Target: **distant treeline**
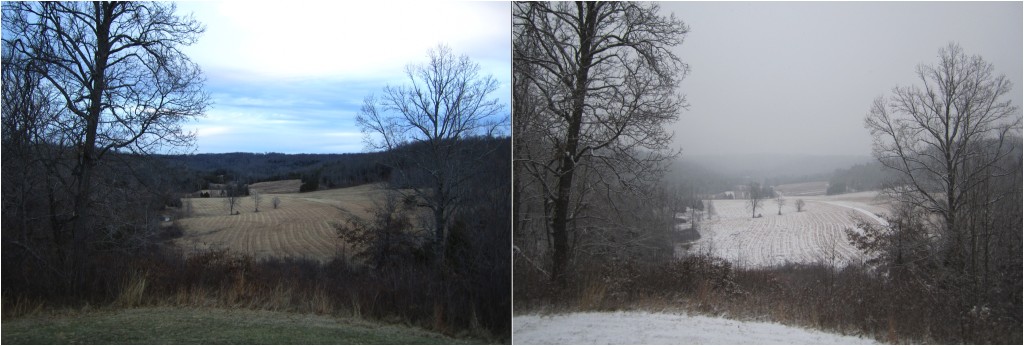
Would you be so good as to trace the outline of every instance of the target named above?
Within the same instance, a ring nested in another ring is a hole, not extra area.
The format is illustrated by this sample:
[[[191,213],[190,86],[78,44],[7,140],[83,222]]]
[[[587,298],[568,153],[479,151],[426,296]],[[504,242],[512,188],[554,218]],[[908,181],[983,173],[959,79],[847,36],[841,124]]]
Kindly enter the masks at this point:
[[[885,182],[890,179],[890,173],[887,173],[885,168],[878,161],[868,163],[855,165],[849,168],[843,169],[837,169],[829,180],[829,186],[826,192],[827,195],[833,195],[860,191],[875,190],[882,188]]]
[[[302,179],[301,192],[314,191],[321,189],[341,188],[391,180],[392,167],[387,166],[384,152],[333,154],[294,154],[272,153],[250,153],[237,152],[233,153],[177,155],[156,155],[166,172],[174,172],[168,176],[177,191],[188,192],[209,188],[210,184],[222,184],[230,182],[249,184],[268,181]],[[510,137],[480,137],[463,139],[464,145],[460,146],[461,150],[470,151],[494,147],[494,144],[504,141],[510,145]]]
[[[677,186],[689,196],[709,196],[736,189],[751,182],[761,182],[765,188],[788,184],[822,181],[829,180],[829,187],[827,191],[829,195],[880,189],[889,178],[883,166],[876,161],[857,164],[829,172],[819,172],[808,174],[781,173],[764,177],[751,175],[740,172],[722,171],[708,167],[702,164],[686,160],[676,160],[671,167],[671,173],[665,177],[666,183]]]
[[[192,191],[209,188],[209,184],[221,184],[231,182],[249,184],[267,181],[298,179],[303,180],[302,191],[313,191],[322,188],[340,188],[386,180],[391,169],[381,164],[381,153],[316,154],[247,153],[234,153],[178,155],[160,155],[169,170],[176,172],[176,187],[183,191]]]

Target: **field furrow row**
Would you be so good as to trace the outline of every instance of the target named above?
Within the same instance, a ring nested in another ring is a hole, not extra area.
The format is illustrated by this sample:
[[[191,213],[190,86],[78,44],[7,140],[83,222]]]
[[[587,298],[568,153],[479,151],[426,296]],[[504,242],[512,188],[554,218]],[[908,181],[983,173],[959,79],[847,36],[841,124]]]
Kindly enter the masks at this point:
[[[780,265],[788,263],[821,263],[839,266],[852,261],[864,261],[864,255],[849,242],[846,235],[846,229],[856,229],[857,223],[865,218],[857,208],[828,201],[808,200],[805,211],[798,212],[784,208],[783,215],[778,215],[774,205],[757,211],[762,217],[752,218],[746,200],[715,200],[717,215],[704,222],[700,233],[702,237],[689,251],[713,254],[731,261],[740,266],[753,267]]]
[[[225,248],[238,253],[251,255],[258,258],[279,257],[300,257],[327,260],[337,254],[343,245],[342,240],[338,238],[331,222],[343,221],[353,215],[364,218],[369,216],[368,210],[375,205],[375,201],[383,198],[383,190],[378,185],[365,185],[345,189],[327,190],[310,193],[273,194],[265,193],[258,212],[252,197],[240,197],[234,208],[236,215],[230,214],[227,199],[222,197],[184,199],[186,217],[175,221],[185,230],[185,235],[175,241],[185,249],[202,250],[212,248]],[[273,208],[269,201],[276,197],[280,199],[279,208]]]

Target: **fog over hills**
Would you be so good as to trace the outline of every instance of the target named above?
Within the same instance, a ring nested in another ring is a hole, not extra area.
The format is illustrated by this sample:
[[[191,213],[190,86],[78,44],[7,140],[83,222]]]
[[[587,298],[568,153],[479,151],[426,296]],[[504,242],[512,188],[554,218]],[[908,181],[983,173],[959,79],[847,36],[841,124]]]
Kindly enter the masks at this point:
[[[725,174],[756,179],[767,179],[785,177],[796,177],[810,175],[828,174],[839,168],[847,168],[853,165],[869,162],[874,160],[871,156],[863,155],[818,155],[774,154],[735,154],[733,155],[704,155],[684,156],[679,159],[685,162],[691,162],[719,172]]]
[[[837,169],[845,169],[858,164],[873,162],[874,158],[867,155],[810,155],[788,154],[733,154],[731,155],[685,155],[678,158],[670,164],[670,171],[666,174],[665,181],[669,183],[689,184],[705,192],[718,192],[730,189],[733,185],[746,183],[751,181],[764,182],[772,185],[812,181],[827,181]]]

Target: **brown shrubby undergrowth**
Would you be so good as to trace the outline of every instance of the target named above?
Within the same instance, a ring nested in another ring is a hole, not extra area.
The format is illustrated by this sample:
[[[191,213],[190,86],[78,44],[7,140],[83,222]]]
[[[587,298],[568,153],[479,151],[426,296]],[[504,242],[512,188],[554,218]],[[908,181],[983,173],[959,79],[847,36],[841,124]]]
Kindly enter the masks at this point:
[[[722,259],[701,255],[659,262],[622,262],[615,265],[601,264],[581,267],[565,289],[557,290],[537,268],[517,260],[515,270],[515,309],[517,313],[556,313],[574,311],[642,310],[672,312],[693,312],[737,319],[773,321],[848,335],[864,336],[891,343],[1021,343],[1021,329],[1011,316],[996,316],[994,309],[979,311],[974,318],[985,319],[986,330],[966,340],[961,333],[962,317],[944,288],[888,279],[862,264],[836,268],[824,264],[802,265],[792,264],[759,269],[736,268]]]
[[[93,277],[89,290],[80,291],[72,298],[58,299],[52,291],[27,291],[18,289],[25,286],[5,286],[3,305],[4,318],[15,317],[53,308],[109,305],[114,307],[169,306],[235,308],[349,316],[414,325],[451,335],[481,337],[496,341],[509,340],[508,312],[489,311],[501,306],[500,302],[483,301],[481,295],[468,294],[457,282],[449,283],[448,294],[441,294],[428,264],[407,263],[378,270],[348,262],[341,256],[326,263],[302,259],[271,259],[257,260],[251,257],[235,255],[225,250],[209,250],[186,256],[177,250],[162,248],[140,255],[109,259],[107,275]]]

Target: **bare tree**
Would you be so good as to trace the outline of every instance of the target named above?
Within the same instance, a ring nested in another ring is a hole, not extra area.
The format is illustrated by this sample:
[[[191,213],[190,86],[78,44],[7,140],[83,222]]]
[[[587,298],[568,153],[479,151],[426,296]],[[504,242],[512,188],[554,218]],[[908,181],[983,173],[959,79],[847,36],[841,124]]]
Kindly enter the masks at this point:
[[[262,200],[262,196],[261,195],[258,191],[254,190],[251,193],[254,203],[254,212],[259,212],[259,205]]]
[[[241,200],[245,195],[245,194],[241,186],[235,183],[228,183],[222,191],[222,195],[224,196],[225,203],[229,208],[229,215],[235,215],[235,207],[240,205]]]
[[[805,206],[805,201],[802,199],[797,199],[795,203],[795,204],[797,211],[798,212],[802,212]]]
[[[781,211],[785,204],[786,204],[786,200],[782,195],[780,192],[775,198],[775,202],[778,208],[778,215],[782,215]]]
[[[1018,109],[1008,97],[1013,87],[1004,75],[994,76],[994,67],[979,56],[967,56],[957,44],[951,43],[939,51],[939,64],[935,66],[921,65],[917,66],[917,76],[922,86],[894,87],[891,97],[877,97],[865,120],[865,126],[873,135],[873,155],[886,167],[896,172],[898,182],[886,190],[899,201],[941,216],[940,225],[936,225],[948,245],[947,250],[951,256],[962,257],[959,249],[969,237],[972,242],[978,234],[963,235],[959,218],[964,216],[968,193],[1001,173],[997,163],[1011,152],[1012,145],[1005,140],[1021,125]],[[990,196],[989,203],[997,202],[1000,196]]]
[[[996,315],[1019,316],[1020,303],[1008,302],[997,293],[1009,290],[1020,291],[1020,132],[1021,120],[1019,108],[1012,103],[1012,85],[1004,75],[995,75],[994,66],[978,56],[969,56],[954,42],[939,50],[939,62],[935,65],[917,65],[918,85],[894,87],[890,95],[877,98],[865,119],[865,126],[873,136],[873,153],[880,163],[895,173],[895,182],[884,190],[901,206],[894,219],[878,233],[875,248],[888,246],[890,255],[883,263],[897,279],[937,287],[933,302],[954,306],[963,340],[979,340],[991,328],[991,324],[971,315],[978,306],[1009,306]],[[1016,277],[1013,282],[993,280],[992,277]]]
[[[181,47],[193,44],[203,29],[193,18],[175,15],[175,4],[151,2],[4,2],[3,7],[3,44],[24,60],[22,66],[38,76],[43,89],[53,91],[61,110],[47,121],[48,132],[46,141],[56,150],[74,148],[63,155],[74,157],[70,166],[57,170],[71,173],[68,178],[60,177],[61,188],[70,193],[70,212],[53,214],[55,243],[71,247],[72,264],[85,257],[88,249],[84,244],[97,227],[98,220],[94,220],[96,199],[93,189],[97,185],[94,176],[105,155],[112,152],[146,153],[190,145],[195,136],[182,130],[181,124],[203,114],[210,101],[202,89],[204,81],[199,68],[181,51]]]
[[[498,88],[498,82],[491,76],[481,74],[479,65],[471,61],[468,56],[456,56],[448,46],[440,45],[428,52],[429,63],[421,65],[410,65],[405,69],[409,84],[400,86],[387,86],[379,98],[372,95],[367,97],[356,120],[370,149],[388,151],[392,170],[391,187],[430,208],[434,250],[438,263],[442,262],[451,216],[459,209],[465,183],[481,168],[472,163],[476,158],[463,157],[469,152],[460,148],[463,140],[475,136],[490,136],[507,124],[508,114],[502,114],[504,106],[496,100],[487,97]]]
[[[276,209],[279,207],[280,203],[280,199],[278,196],[274,196],[271,202],[274,209]]]
[[[552,256],[551,279],[563,284],[570,251],[570,240],[577,236],[574,221],[582,216],[590,194],[599,190],[606,196],[642,193],[663,171],[663,160],[675,154],[668,151],[671,135],[662,128],[663,124],[675,121],[686,101],[674,90],[688,69],[670,48],[681,44],[688,28],[673,16],[661,16],[657,5],[626,2],[585,2],[570,3],[516,2],[514,6],[514,75],[516,147],[515,162],[532,181],[523,183],[538,191]],[[589,175],[585,184],[574,184],[583,175]]]
[[[229,209],[229,215],[234,215],[235,213],[234,209],[239,203],[240,196],[238,196],[231,192],[226,192],[224,199],[226,205]]]
[[[749,190],[748,198],[746,203],[747,209],[751,210],[752,214],[752,218],[755,218],[757,215],[756,211],[761,207],[765,198],[762,193],[763,192],[759,183],[752,182],[747,185]]]

